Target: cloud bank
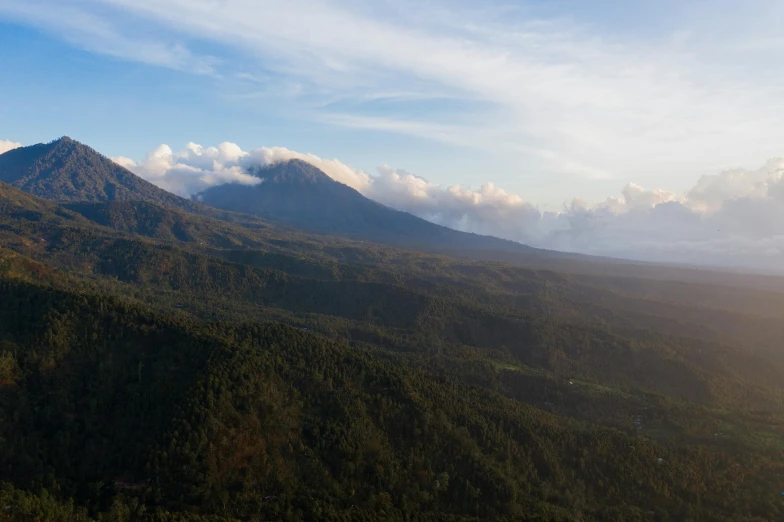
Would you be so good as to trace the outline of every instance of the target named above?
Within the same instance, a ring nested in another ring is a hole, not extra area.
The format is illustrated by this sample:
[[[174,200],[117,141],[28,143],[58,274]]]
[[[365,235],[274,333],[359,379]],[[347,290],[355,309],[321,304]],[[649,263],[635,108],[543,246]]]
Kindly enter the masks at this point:
[[[477,189],[458,185],[444,186],[400,169],[380,165],[372,175],[335,159],[330,160],[280,147],[243,150],[235,144],[226,142],[214,147],[205,148],[192,142],[176,154],[168,145],[159,145],[140,162],[122,157],[112,159],[162,188],[187,197],[214,185],[233,182],[251,185],[260,181],[247,173],[247,169],[296,158],[309,162],[334,179],[355,189],[365,196],[396,209],[406,211],[433,222],[460,230],[497,236],[545,248],[641,260],[782,271],[784,256],[784,158],[772,159],[756,170],[736,169],[702,177],[684,194],[627,184],[618,195],[599,202],[587,202],[576,197],[557,212],[545,212],[519,195],[510,193],[488,182]]]
[[[0,139],[0,155],[8,151],[16,148],[21,147],[21,143],[5,140]]]

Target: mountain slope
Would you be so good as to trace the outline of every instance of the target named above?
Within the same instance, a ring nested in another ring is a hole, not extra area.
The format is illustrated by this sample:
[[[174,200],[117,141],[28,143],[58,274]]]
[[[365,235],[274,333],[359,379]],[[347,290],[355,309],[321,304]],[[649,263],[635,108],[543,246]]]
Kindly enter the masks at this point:
[[[91,148],[67,137],[49,143],[17,148],[0,155],[0,180],[39,197],[60,201],[115,201],[142,200],[192,211],[200,210],[201,205],[177,196],[157,187],[103,156]]]
[[[74,267],[116,277],[126,274],[120,279],[153,282],[160,288],[190,289],[203,298],[214,288],[224,287],[216,294],[238,306],[240,302],[274,304],[269,290],[258,295],[260,282],[268,278],[261,273],[252,276],[256,269],[279,271],[308,280],[339,282],[357,281],[367,288],[375,284],[390,284],[451,299],[467,299],[476,304],[509,307],[568,319],[602,323],[625,329],[653,329],[710,342],[729,343],[783,363],[779,340],[784,329],[778,319],[784,309],[784,297],[782,293],[684,283],[670,284],[639,279],[581,277],[495,264],[483,264],[388,248],[378,248],[329,237],[310,236],[280,227],[251,228],[142,201],[63,204],[43,200],[0,182],[0,245],[61,268]],[[341,302],[345,289],[320,287],[318,291],[310,284],[309,291],[332,296],[321,302]],[[300,305],[313,300],[298,289],[289,287],[288,292],[300,296]],[[351,299],[364,295],[357,286]],[[335,307],[326,306],[323,312],[335,311]],[[455,325],[468,318],[455,318]]]
[[[399,247],[478,260],[490,260],[597,275],[613,275],[618,263],[624,263],[632,276],[645,269],[643,265],[603,258],[534,248],[511,241],[453,230],[390,208],[368,199],[355,190],[333,180],[314,166],[297,159],[258,169],[253,173],[265,181],[254,187],[233,184],[213,187],[196,197],[197,201],[187,200],[155,186],[87,146],[67,137],[49,143],[17,148],[0,155],[0,180],[33,195],[62,202],[120,202],[141,201],[182,210],[255,230],[269,225],[260,218],[322,234],[346,237]],[[297,235],[295,231],[280,231]]]
[[[729,351],[715,344],[716,340],[731,341],[730,334],[743,344],[759,337],[747,333],[756,329],[772,340],[763,346],[778,347],[774,337],[781,331],[775,320],[765,321],[730,313],[705,313],[685,306],[671,312],[673,306],[627,299],[555,274],[496,269],[475,264],[462,266],[427,262],[423,272],[410,265],[355,266],[308,261],[286,254],[269,255],[263,236],[246,235],[220,221],[162,208],[150,203],[121,202],[57,205],[0,184],[0,214],[0,245],[63,270],[73,270],[144,293],[151,299],[185,303],[195,313],[207,312],[211,317],[226,306],[247,316],[270,307],[288,315],[318,314],[346,324],[380,325],[414,337],[419,329],[437,333],[441,341],[488,350],[504,350],[527,364],[600,380],[611,366],[612,383],[620,382],[695,400],[732,402],[723,389],[745,390],[743,401],[759,406],[770,403],[769,394],[759,394],[748,385],[765,382],[777,389],[782,369],[769,363],[783,360],[771,353],[767,360],[735,348]],[[703,342],[625,331],[652,326],[673,335],[699,336]],[[26,198],[32,202],[3,211],[3,202]],[[602,323],[621,330],[620,337],[607,335]],[[735,325],[731,330],[710,325]],[[703,383],[712,382],[712,392]]]
[[[251,172],[264,181],[254,186],[231,184],[212,187],[197,196],[199,200],[211,206],[227,210],[253,214],[288,223],[322,233],[342,235],[394,245],[448,253],[472,251],[540,254],[561,257],[570,255],[537,249],[510,241],[458,231],[432,223],[408,213],[392,209],[367,198],[354,189],[331,179],[319,169],[303,161],[295,159],[258,169]]]
[[[310,236],[282,227],[250,228],[137,200],[57,204],[0,183],[0,472],[0,520],[104,520],[175,521],[298,520],[352,521],[409,520],[450,522],[503,521],[783,520],[784,510],[773,487],[784,464],[784,360],[757,356],[762,338],[769,337],[771,350],[780,351],[782,295],[739,294],[733,313],[699,306],[721,299],[723,290],[591,278],[592,285],[572,276],[354,243],[328,236]],[[742,315],[748,302],[759,309],[775,305],[766,319]],[[595,285],[601,284],[629,295],[657,291],[651,299],[631,298]],[[50,514],[82,506],[82,516]],[[74,504],[46,505],[71,498]]]

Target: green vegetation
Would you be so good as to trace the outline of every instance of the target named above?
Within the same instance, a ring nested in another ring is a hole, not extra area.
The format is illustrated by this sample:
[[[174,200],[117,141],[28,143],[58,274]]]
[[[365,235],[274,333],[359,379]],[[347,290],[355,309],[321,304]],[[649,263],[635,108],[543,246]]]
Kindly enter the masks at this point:
[[[0,184],[0,520],[60,521],[405,520],[763,521],[784,519],[784,354],[781,347],[784,298],[775,284],[717,286],[673,269],[671,281],[629,276],[636,268],[621,268],[619,278],[598,274],[593,264],[561,272],[495,262],[478,262],[305,233],[246,216],[159,206],[155,200],[55,203]]]
[[[88,147],[67,137],[63,137],[50,143],[19,148],[0,155],[0,180],[40,197],[61,201],[143,200],[194,211],[199,210],[199,205],[169,193],[138,177],[129,171]]]

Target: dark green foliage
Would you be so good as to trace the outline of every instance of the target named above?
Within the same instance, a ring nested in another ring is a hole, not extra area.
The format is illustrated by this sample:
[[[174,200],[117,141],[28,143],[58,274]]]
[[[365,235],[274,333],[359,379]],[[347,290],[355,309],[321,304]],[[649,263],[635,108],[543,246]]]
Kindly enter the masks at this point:
[[[0,501],[0,520],[133,521],[327,520],[331,521],[628,520],[758,521],[783,519],[784,419],[784,355],[781,348],[784,296],[755,284],[725,288],[696,283],[562,273],[494,263],[479,263],[305,234],[239,215],[195,215],[141,200],[53,204],[0,183]]]
[[[245,519],[255,516],[311,519],[336,517],[354,505],[370,511],[373,517],[394,508],[402,514],[437,512],[479,516],[483,519],[541,512],[556,520],[560,511],[600,520],[624,520],[632,506],[657,507],[682,520],[693,509],[691,499],[705,497],[704,516],[779,516],[775,503],[757,503],[779,469],[781,454],[747,453],[740,461],[730,448],[683,443],[673,447],[618,431],[556,417],[478,384],[464,383],[460,372],[437,370],[426,363],[335,343],[283,326],[203,324],[165,318],[117,300],[64,293],[22,283],[5,282],[0,287],[4,299],[0,325],[7,351],[19,361],[20,380],[2,392],[3,409],[15,417],[2,425],[2,466],[20,487],[55,489],[101,511],[110,510],[119,492],[137,499],[150,508],[188,509]],[[688,477],[711,475],[709,484]]]

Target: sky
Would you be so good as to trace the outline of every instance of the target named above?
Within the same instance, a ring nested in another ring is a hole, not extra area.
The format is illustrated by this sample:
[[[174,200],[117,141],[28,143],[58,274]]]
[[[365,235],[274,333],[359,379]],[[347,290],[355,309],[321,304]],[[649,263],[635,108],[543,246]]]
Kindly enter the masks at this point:
[[[543,247],[639,259],[778,270],[784,260],[784,139],[783,3],[769,0],[728,1],[414,0],[0,0],[0,150],[72,136],[167,189],[186,195],[218,182],[249,182],[242,171],[250,165],[301,156],[371,198],[448,226],[512,239]]]

